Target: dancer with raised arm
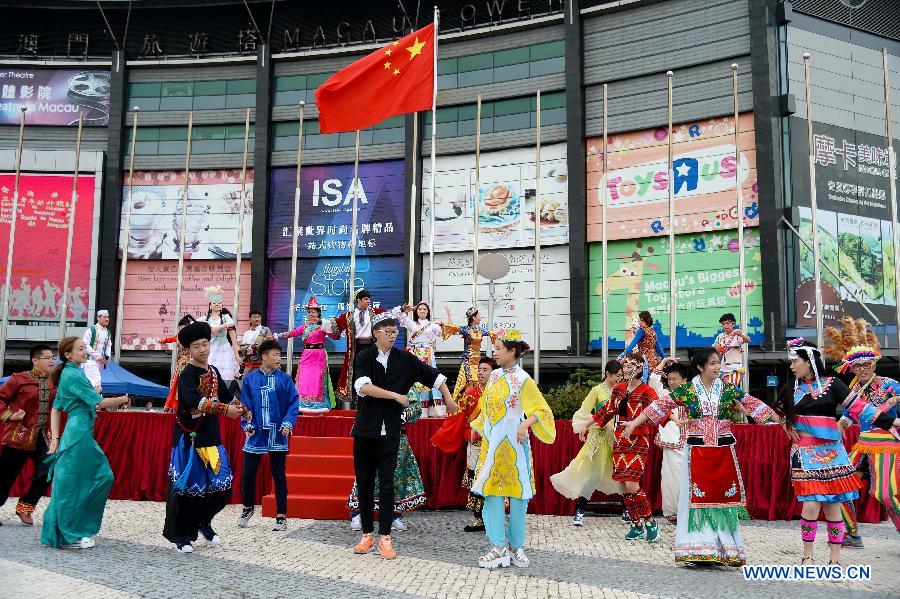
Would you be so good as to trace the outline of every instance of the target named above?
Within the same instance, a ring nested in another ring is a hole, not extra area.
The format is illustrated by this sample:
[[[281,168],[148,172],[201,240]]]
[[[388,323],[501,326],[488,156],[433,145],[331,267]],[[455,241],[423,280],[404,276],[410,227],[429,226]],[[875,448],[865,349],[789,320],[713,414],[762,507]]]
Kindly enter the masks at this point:
[[[477,380],[478,366],[480,362],[482,341],[486,335],[492,344],[496,336],[487,327],[481,324],[481,315],[477,307],[470,307],[466,313],[467,325],[462,327],[452,324],[452,315],[449,308],[445,306],[445,311],[447,315],[447,322],[442,324],[443,337],[445,340],[455,335],[460,335],[463,339],[464,343],[460,366],[453,392],[454,399],[458,401],[470,383]]]
[[[637,347],[638,351],[647,361],[650,369],[655,369],[661,360],[665,358],[665,352],[654,328],[654,319],[649,311],[641,311],[638,316],[637,321],[634,326],[635,334],[630,342],[618,357],[619,361],[623,359]]]
[[[336,404],[335,394],[332,385],[328,368],[328,360],[325,344],[327,337],[338,339],[340,334],[333,330],[332,321],[321,318],[321,307],[316,297],[311,297],[305,306],[307,317],[304,323],[287,332],[274,335],[275,339],[300,337],[304,345],[298,365],[296,380],[296,386],[300,399],[299,410],[305,414],[323,414],[334,408]]]

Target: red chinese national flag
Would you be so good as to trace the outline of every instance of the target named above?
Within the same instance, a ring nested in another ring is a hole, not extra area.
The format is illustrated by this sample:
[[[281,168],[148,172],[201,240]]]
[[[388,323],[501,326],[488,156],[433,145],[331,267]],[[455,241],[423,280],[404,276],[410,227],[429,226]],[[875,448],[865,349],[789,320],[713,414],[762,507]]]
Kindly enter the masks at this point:
[[[435,70],[435,27],[433,23],[387,45],[337,72],[321,85],[315,92],[316,103],[319,111],[319,129],[321,133],[336,133],[368,128],[383,120],[396,115],[431,109],[433,101]]]

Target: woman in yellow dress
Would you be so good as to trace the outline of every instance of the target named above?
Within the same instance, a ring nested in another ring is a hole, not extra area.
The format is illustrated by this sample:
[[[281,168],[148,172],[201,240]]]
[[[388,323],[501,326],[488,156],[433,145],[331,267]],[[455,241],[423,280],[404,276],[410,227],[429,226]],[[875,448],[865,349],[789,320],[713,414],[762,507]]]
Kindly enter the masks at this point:
[[[591,389],[580,408],[572,417],[573,432],[585,443],[577,455],[564,470],[550,477],[551,484],[563,496],[576,501],[573,523],[576,527],[583,525],[584,514],[588,501],[596,490],[606,494],[617,494],[621,492],[619,484],[612,480],[612,460],[613,428],[609,423],[606,428],[601,428],[592,418],[592,413],[607,402],[615,385],[622,381],[623,365],[617,360],[609,360],[605,366],[603,382]]]
[[[484,497],[483,517],[488,537],[493,546],[490,552],[479,558],[479,566],[485,568],[509,567],[511,563],[519,567],[528,567],[529,561],[524,551],[525,529],[525,518],[528,502],[535,494],[533,460],[530,445],[529,428],[544,443],[552,444],[555,440],[556,432],[553,414],[534,381],[518,364],[518,359],[530,348],[517,330],[498,331],[494,346],[494,357],[500,367],[492,373],[479,403],[480,413],[471,426],[482,435],[483,440],[472,491]],[[507,528],[504,505],[509,500],[510,518]]]
[[[467,310],[466,315],[468,324],[462,327],[452,324],[452,316],[450,310],[445,305],[445,311],[447,315],[447,323],[442,323],[443,339],[446,340],[455,335],[461,335],[464,341],[464,345],[459,372],[454,387],[452,395],[455,401],[461,398],[469,384],[478,380],[478,367],[480,362],[482,342],[485,336],[489,337],[493,343],[496,335],[485,326],[481,325],[481,316],[477,308],[473,306]]]

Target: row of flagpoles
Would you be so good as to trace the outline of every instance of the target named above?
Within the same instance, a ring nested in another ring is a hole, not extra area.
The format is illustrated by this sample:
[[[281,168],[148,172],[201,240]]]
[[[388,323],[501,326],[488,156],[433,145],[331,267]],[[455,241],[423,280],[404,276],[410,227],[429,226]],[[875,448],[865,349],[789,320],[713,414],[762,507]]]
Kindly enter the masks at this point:
[[[429,254],[428,302],[434,310],[434,250],[436,158],[437,36],[439,14],[436,9],[434,23],[372,53],[335,74],[316,91],[321,133],[348,132],[345,126],[326,123],[333,114],[323,99],[336,80],[344,94],[350,93],[348,80],[341,76],[365,62],[362,76],[370,77],[373,65],[380,66],[381,54],[392,55],[394,49],[411,51],[410,62],[415,58],[412,48],[422,49],[432,39],[430,91],[419,104],[427,100],[431,111]],[[667,136],[670,347],[671,356],[677,352],[677,290],[676,279],[673,120],[673,71],[666,72],[667,109]],[[837,276],[820,257],[818,237],[810,68],[810,54],[804,54],[808,140],[812,239],[810,244],[799,238],[814,254],[816,332],[818,344],[822,343],[823,321],[820,265]],[[538,90],[536,97],[535,164],[534,313],[534,376],[539,381],[541,321],[541,232],[541,94]],[[608,335],[608,156],[608,87],[603,84],[603,145],[600,190],[602,238],[602,361],[609,360]],[[127,195],[122,236],[124,245],[118,287],[115,335],[115,360],[120,358],[135,156],[139,111],[136,107],[133,113]],[[305,104],[299,106],[295,197],[294,203],[290,298],[288,324],[291,330],[295,324],[301,174]],[[481,185],[481,113],[482,99],[479,94],[476,105],[475,174],[472,259],[472,306],[478,305],[479,226]],[[71,199],[64,283],[60,309],[60,337],[65,336],[69,279],[71,261],[83,119],[79,118]],[[238,315],[251,114],[246,111],[241,183],[241,202],[237,237],[236,268],[233,304]],[[417,200],[418,136],[418,114],[413,119],[413,180],[410,199],[410,230],[407,298],[410,305],[414,304],[413,272],[416,249],[414,232]],[[739,172],[734,181],[738,221],[740,324],[746,326],[747,318],[743,195]],[[360,143],[359,133],[363,126],[357,126],[352,187],[352,213],[349,293],[351,304],[355,294]],[[890,194],[893,227],[893,255],[898,253],[895,166],[893,159],[891,110],[889,92],[887,52],[883,49],[883,62],[888,148],[890,159]],[[10,227],[0,340],[0,375],[3,369],[9,313],[11,280],[17,219],[13,218]],[[187,228],[193,111],[189,114],[181,213],[181,237]],[[741,150],[737,77],[738,64],[730,66],[733,103],[735,158],[739,170]],[[18,213],[20,180],[26,109],[22,108],[13,193],[13,215]],[[176,299],[173,320],[173,331],[181,317],[184,258],[183,246],[179,246]],[[378,121],[358,123],[367,127],[388,117],[405,113],[394,106],[393,112],[378,115]],[[895,284],[900,298],[900,261],[895,259]],[[287,370],[292,370],[293,339],[288,339]],[[857,291],[851,290],[860,305],[874,317]],[[897,302],[897,316],[900,323],[900,302]],[[349,82],[358,83],[359,72]],[[784,221],[798,237],[797,229]],[[420,46],[419,36],[426,42]]]

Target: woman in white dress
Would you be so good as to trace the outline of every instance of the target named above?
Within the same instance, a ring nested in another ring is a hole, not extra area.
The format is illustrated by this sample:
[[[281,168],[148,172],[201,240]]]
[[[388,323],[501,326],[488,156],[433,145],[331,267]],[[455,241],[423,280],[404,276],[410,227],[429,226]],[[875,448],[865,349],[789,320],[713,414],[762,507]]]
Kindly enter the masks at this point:
[[[406,351],[414,355],[421,361],[436,368],[435,354],[437,341],[441,339],[443,330],[441,323],[432,322],[429,304],[423,300],[413,307],[406,305],[394,308],[392,312],[397,319],[399,324],[407,331],[407,338]],[[423,416],[427,413],[428,417],[445,417],[447,413],[439,391],[428,389],[417,383],[409,393],[416,395],[422,406]],[[406,312],[412,312],[411,316]]]
[[[230,312],[223,307],[223,294],[221,286],[204,288],[209,302],[208,312],[205,318],[201,317],[199,320],[207,322],[211,327],[212,335],[210,346],[209,364],[215,366],[226,385],[235,379],[237,374],[240,363],[239,350],[235,332],[236,324]]]

